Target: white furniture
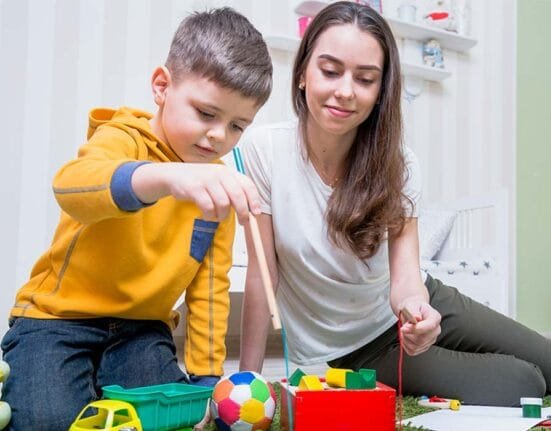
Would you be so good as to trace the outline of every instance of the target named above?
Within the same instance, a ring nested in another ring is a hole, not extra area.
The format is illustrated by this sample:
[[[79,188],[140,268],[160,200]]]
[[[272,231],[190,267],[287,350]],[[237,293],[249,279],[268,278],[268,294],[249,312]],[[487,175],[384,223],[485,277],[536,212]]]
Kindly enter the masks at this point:
[[[449,235],[433,259],[421,261],[421,268],[448,285],[458,288],[461,292],[488,306],[514,318],[516,303],[510,268],[510,242],[508,196],[504,188],[491,193],[475,196],[470,196],[439,204],[428,206],[433,211],[456,211],[457,214]]]
[[[432,39],[436,39],[440,42],[442,49],[448,49],[460,52],[466,52],[477,43],[476,39],[470,38],[436,28],[417,23],[410,23],[394,18],[384,16],[391,27],[396,37],[405,40],[412,40],[416,42],[420,45],[427,40]],[[421,55],[419,51],[419,62],[414,61],[402,58],[402,71],[406,81],[410,78],[417,78],[430,81],[440,81],[450,76],[451,72],[447,70],[426,66],[421,63]],[[297,37],[292,37],[285,35],[266,35],[266,41],[268,46],[274,49],[295,53],[301,40]],[[308,16],[314,16],[329,3],[326,1],[303,1],[295,8],[295,12],[299,15]]]

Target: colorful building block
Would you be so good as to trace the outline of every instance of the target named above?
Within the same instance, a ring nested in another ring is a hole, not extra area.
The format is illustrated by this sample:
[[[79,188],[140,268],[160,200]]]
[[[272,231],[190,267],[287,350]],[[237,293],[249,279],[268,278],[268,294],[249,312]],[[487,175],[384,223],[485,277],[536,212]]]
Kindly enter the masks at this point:
[[[298,389],[302,391],[323,391],[324,388],[318,376],[312,375],[304,375],[301,379],[299,383]]]
[[[362,368],[357,372],[359,372],[367,383],[367,388],[368,388],[372,389],[376,387],[376,370],[372,369],[366,369]]]
[[[334,368],[328,368],[325,375],[326,382],[328,386],[333,387],[346,388],[346,375],[354,371],[350,369]]]
[[[375,370],[369,369],[360,369],[357,373],[350,369],[334,368],[329,368],[326,372],[325,379],[328,386],[335,388],[358,389],[374,389],[376,386],[376,374]]]
[[[369,384],[359,372],[351,372],[346,374],[345,388],[350,390],[361,389],[374,389],[371,387],[369,387]]]
[[[306,375],[300,368],[297,368],[292,374],[289,378],[289,384],[292,386],[298,386],[302,377]]]

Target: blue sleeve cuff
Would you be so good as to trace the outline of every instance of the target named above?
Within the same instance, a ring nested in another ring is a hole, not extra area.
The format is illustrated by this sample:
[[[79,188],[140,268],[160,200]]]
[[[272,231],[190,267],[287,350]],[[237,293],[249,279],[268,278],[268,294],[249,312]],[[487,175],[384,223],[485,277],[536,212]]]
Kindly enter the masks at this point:
[[[213,387],[217,384],[221,377],[217,376],[201,376],[189,375],[190,384],[195,385]]]
[[[134,172],[139,166],[151,162],[144,161],[139,162],[128,162],[121,165],[117,168],[113,174],[110,185],[111,193],[113,199],[116,205],[123,211],[134,212],[145,207],[153,205],[155,203],[144,203],[137,197],[132,188],[131,181]]]

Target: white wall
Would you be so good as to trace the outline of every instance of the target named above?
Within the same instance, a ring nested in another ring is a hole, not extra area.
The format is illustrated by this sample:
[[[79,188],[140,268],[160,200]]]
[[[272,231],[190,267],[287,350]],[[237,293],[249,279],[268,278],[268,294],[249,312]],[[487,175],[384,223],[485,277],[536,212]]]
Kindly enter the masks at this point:
[[[4,277],[3,295],[0,299],[0,316],[7,315],[17,289],[26,279],[33,263],[47,246],[58,218],[58,210],[51,191],[51,178],[61,164],[75,155],[78,147],[84,142],[88,108],[100,105],[114,106],[131,105],[150,110],[154,108],[149,91],[149,76],[154,67],[164,61],[172,34],[181,18],[191,11],[228,4],[243,13],[264,33],[295,35],[297,18],[292,11],[299,0],[0,0],[0,122],[4,135],[4,163],[0,171],[2,211],[1,220],[0,270]],[[404,105],[407,143],[417,152],[425,174],[425,198],[430,201],[475,193],[503,186],[512,191],[514,182],[514,58],[516,10],[516,0],[473,0],[472,5],[472,34],[479,42],[466,56],[445,52],[447,66],[454,74],[441,84],[429,84],[422,95],[412,103]],[[274,94],[257,118],[257,124],[292,118],[289,96],[291,55],[272,51],[275,70]],[[6,328],[4,317],[0,317],[0,335]]]

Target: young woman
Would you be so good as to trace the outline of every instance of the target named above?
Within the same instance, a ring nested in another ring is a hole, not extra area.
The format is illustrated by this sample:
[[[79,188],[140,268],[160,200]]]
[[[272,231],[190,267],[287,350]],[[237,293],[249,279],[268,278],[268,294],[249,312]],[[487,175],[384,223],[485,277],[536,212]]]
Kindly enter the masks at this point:
[[[398,318],[403,319],[402,336],[406,355],[403,366],[403,394],[436,395],[460,399],[467,404],[518,406],[521,396],[540,397],[551,391],[551,343],[537,333],[485,307],[419,270],[417,223],[416,215],[420,192],[419,168],[411,151],[402,145],[401,90],[400,65],[396,45],[388,24],[373,9],[350,2],[331,3],[317,15],[308,28],[297,53],[293,74],[293,101],[299,124],[282,124],[261,128],[250,134],[243,148],[247,172],[256,184],[263,200],[259,225],[288,341],[291,360],[300,364],[327,362],[331,367],[377,369],[378,380],[396,388],[398,380]],[[242,326],[241,369],[261,370],[270,321],[254,249],[250,247]],[[416,324],[404,320],[404,309],[412,313]]]

